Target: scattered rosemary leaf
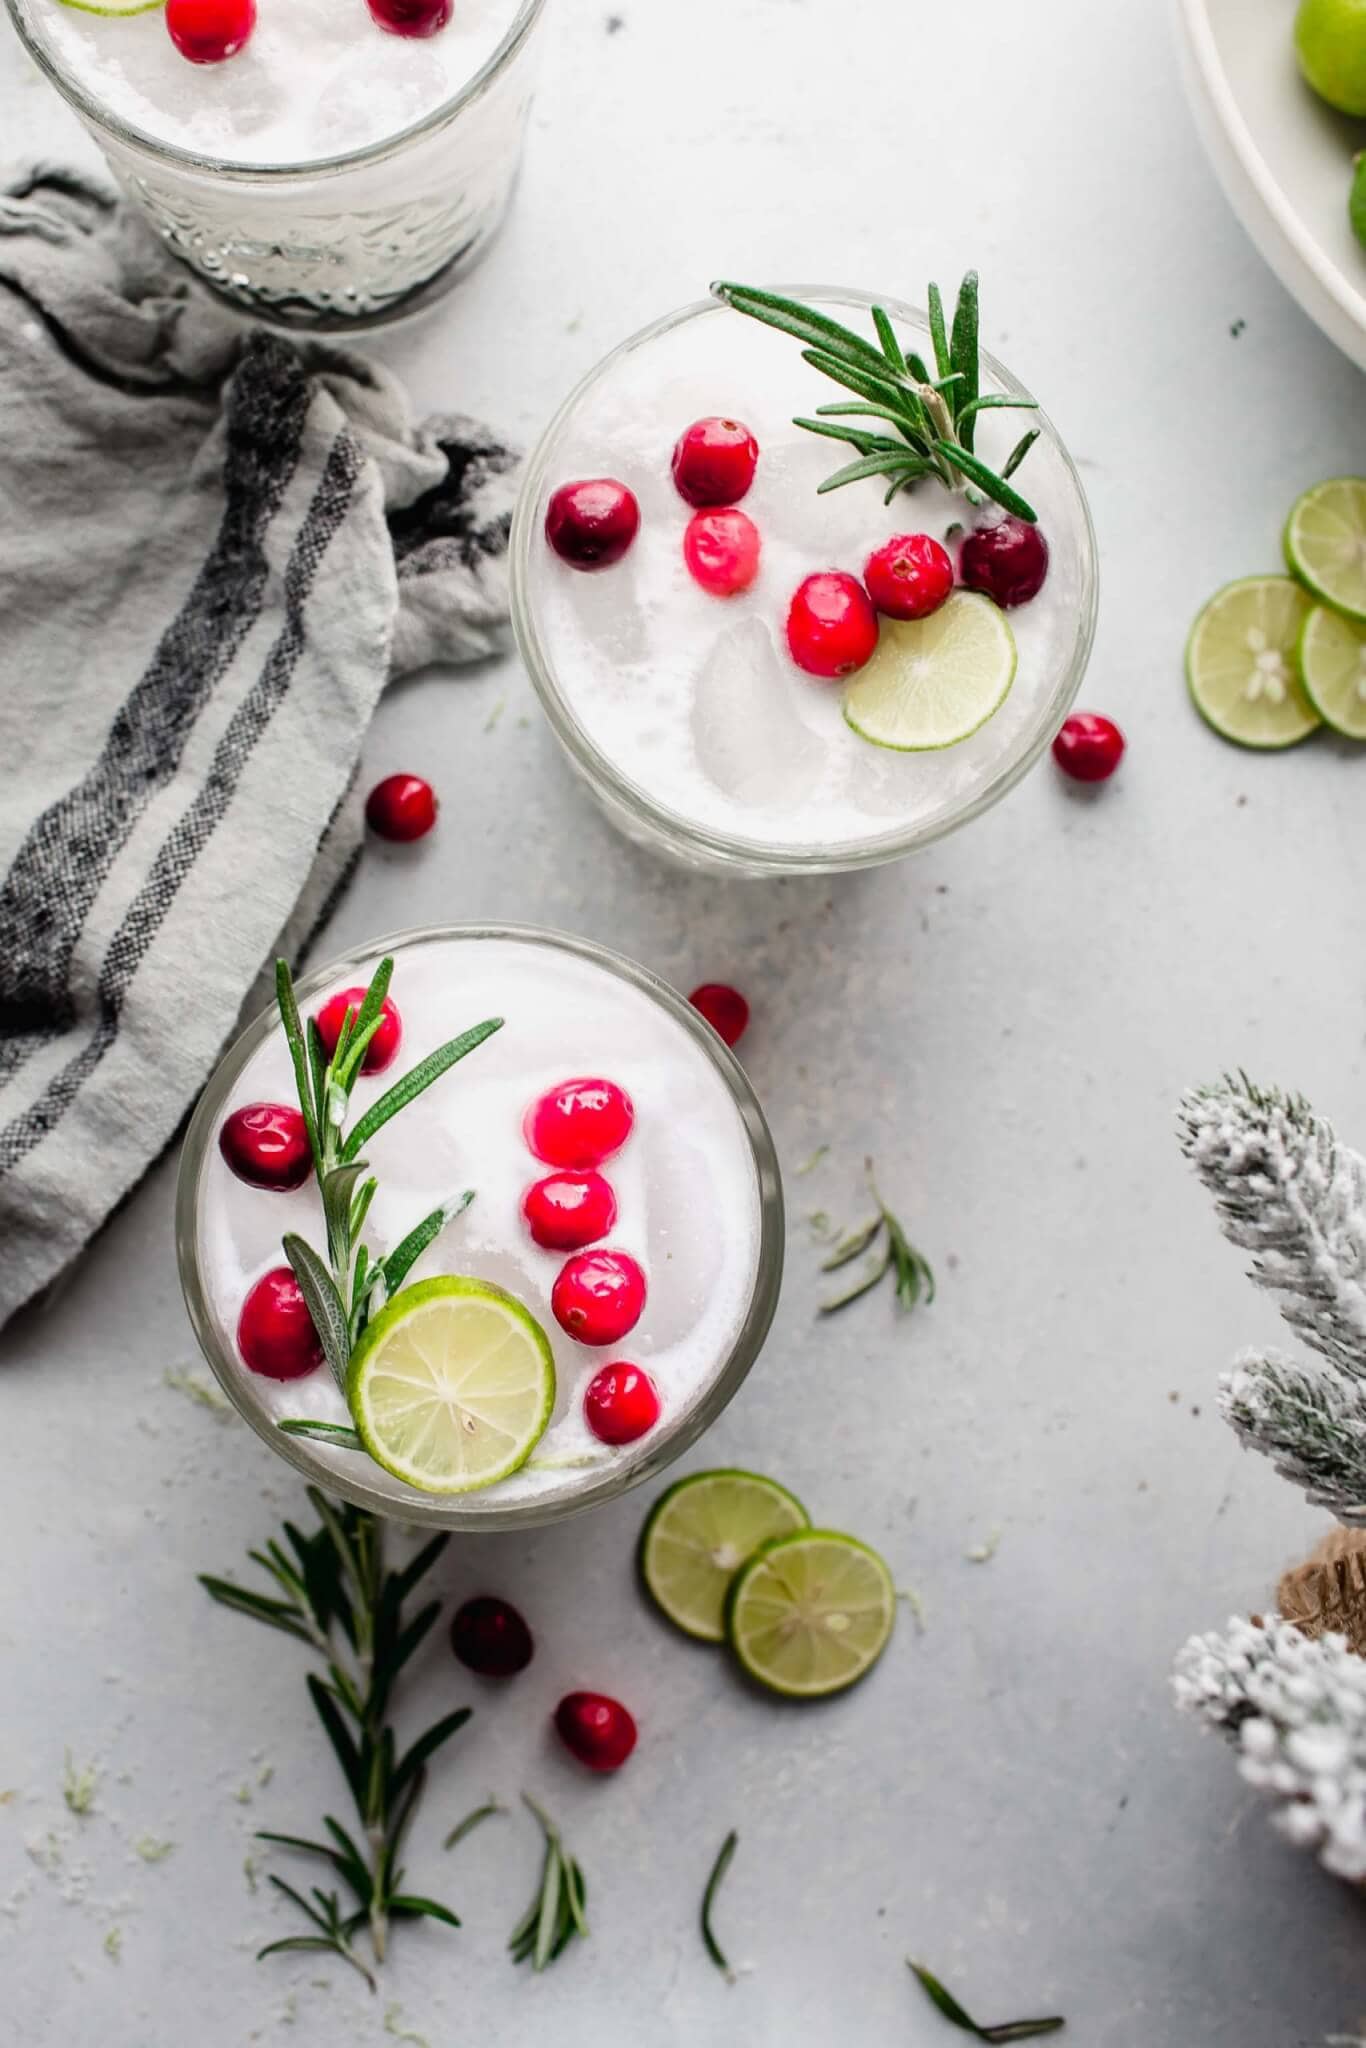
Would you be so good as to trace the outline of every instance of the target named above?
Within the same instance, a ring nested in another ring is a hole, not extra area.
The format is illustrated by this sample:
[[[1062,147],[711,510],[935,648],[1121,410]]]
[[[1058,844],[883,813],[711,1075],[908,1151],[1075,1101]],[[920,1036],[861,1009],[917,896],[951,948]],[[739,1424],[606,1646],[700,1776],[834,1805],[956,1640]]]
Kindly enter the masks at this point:
[[[1002,1539],[1002,1531],[998,1528],[993,1528],[982,1544],[969,1549],[964,1553],[966,1561],[979,1565],[990,1563],[997,1553]]]
[[[711,1923],[712,1908],[721,1885],[738,1846],[738,1833],[733,1828],[727,1835],[720,1848],[705,1888],[701,1905],[700,1924],[703,1943],[710,1958],[729,1983],[735,1983],[735,1975],[714,1934]]]
[[[488,1800],[465,1815],[451,1830],[443,1842],[443,1849],[450,1851],[486,1819],[508,1810],[492,1795]]]
[[[171,1855],[177,1845],[172,1840],[161,1840],[150,1835],[142,1835],[134,1841],[133,1848],[136,1855],[143,1861],[149,1864],[159,1863]]]
[[[70,1749],[65,1752],[62,1793],[65,1804],[72,1814],[81,1817],[88,1815],[92,1809],[99,1778],[97,1767],[91,1763],[80,1770],[75,1766]]]
[[[193,1373],[183,1366],[166,1368],[163,1377],[165,1385],[225,1421],[231,1418],[234,1412],[231,1404],[216,1386],[200,1375]]]
[[[425,2036],[403,2025],[402,2005],[396,2003],[386,2006],[383,2025],[385,2033],[397,2041],[412,2044],[412,2048],[431,2048]]]
[[[121,1956],[122,1940],[122,1929],[116,1925],[110,1927],[106,1934],[102,1945],[105,1954],[112,1960],[119,1961]]]
[[[874,1176],[873,1164],[870,1158],[864,1162],[868,1190],[877,1208],[873,1218],[841,1237],[820,1270],[834,1273],[883,1241],[882,1249],[850,1288],[818,1304],[818,1313],[825,1316],[843,1309],[875,1289],[890,1271],[894,1276],[894,1294],[901,1308],[908,1311],[923,1300],[928,1305],[936,1296],[933,1270],[908,1238],[900,1222],[882,1198]]]
[[[921,1964],[908,1959],[908,1966],[933,2004],[952,2024],[985,2042],[1002,2044],[1041,2037],[1061,2030],[1066,2025],[1062,2016],[1018,2020],[985,2027],[976,2022],[935,1976]]]
[[[508,1947],[515,1965],[530,1959],[537,1974],[558,1958],[575,1936],[586,1937],[589,1931],[585,1916],[586,1885],[580,1867],[565,1850],[558,1830],[535,1801],[523,1792],[522,1800],[542,1828],[545,1845],[542,1873],[536,1896],[509,1938]]]
[[[828,1154],[830,1149],[829,1144],[821,1144],[809,1155],[807,1159],[794,1169],[794,1177],[802,1177],[814,1171]]]

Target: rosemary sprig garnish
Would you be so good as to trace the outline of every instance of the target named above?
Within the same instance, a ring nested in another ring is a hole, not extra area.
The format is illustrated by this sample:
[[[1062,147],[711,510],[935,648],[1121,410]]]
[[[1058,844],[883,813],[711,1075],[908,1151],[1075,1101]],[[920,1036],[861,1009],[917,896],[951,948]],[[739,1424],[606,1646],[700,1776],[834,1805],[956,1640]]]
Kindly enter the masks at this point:
[[[396,1681],[439,1617],[440,1601],[432,1600],[408,1617],[403,1605],[446,1546],[446,1534],[435,1536],[402,1569],[385,1569],[383,1522],[363,1511],[333,1502],[312,1486],[307,1493],[321,1525],[307,1536],[290,1521],[283,1525],[284,1543],[272,1539],[249,1555],[272,1578],[282,1598],[203,1574],[199,1581],[216,1601],[295,1638],[322,1657],[326,1676],[308,1675],[311,1702],[341,1768],[361,1827],[357,1838],[330,1814],[322,1818],[327,1841],[260,1829],[259,1838],[325,1860],[352,1897],[344,1906],[337,1892],[312,1887],[309,1899],[274,1874],[270,1882],[305,1914],[314,1931],[267,1943],[259,1956],[304,1949],[331,1951],[375,1986],[373,1972],[354,1946],[357,1935],[365,1928],[375,1964],[383,1962],[393,1921],[424,1916],[457,1927],[457,1916],[436,1900],[405,1890],[399,1856],[434,1753],[469,1719],[469,1707],[448,1712],[401,1752],[390,1712]]]
[[[927,288],[934,375],[917,352],[903,350],[884,308],[872,307],[876,345],[821,312],[778,294],[726,281],[712,283],[712,294],[734,310],[776,328],[803,343],[803,359],[854,397],[817,408],[816,418],[796,417],[794,425],[853,447],[858,456],[819,485],[821,494],[866,477],[882,476],[890,480],[884,503],[931,475],[949,488],[977,493],[1032,524],[1037,513],[1008,481],[1038,436],[1038,429],[1023,436],[998,475],[973,452],[976,423],[981,412],[1002,409],[1037,409],[1036,401],[1000,394],[981,395],[977,272],[969,271],[961,284],[950,329],[937,284]],[[895,431],[891,434],[863,423],[876,420]]]
[[[721,1846],[704,1890],[700,1914],[700,1925],[703,1942],[710,1959],[730,1983],[735,1982],[735,1975],[714,1934],[711,1923],[711,1914],[715,1900],[738,1845],[738,1833],[733,1828],[727,1835]]]
[[[465,1815],[450,1831],[443,1841],[443,1848],[447,1851],[451,1850],[486,1819],[508,1811],[496,1798],[491,1798]]]
[[[883,1200],[874,1177],[873,1164],[870,1158],[864,1162],[868,1189],[876,1206],[874,1215],[843,1236],[819,1269],[826,1273],[838,1271],[882,1242],[882,1251],[850,1289],[819,1304],[819,1314],[832,1314],[863,1297],[879,1285],[890,1270],[894,1275],[894,1295],[904,1311],[912,1309],[922,1298],[927,1306],[935,1297],[935,1275],[925,1258],[910,1242],[899,1220]]]
[[[928,1997],[947,2020],[984,2042],[1002,2044],[1036,2038],[1060,2031],[1066,2024],[1062,2016],[1013,2021],[985,2027],[976,2022],[935,1976],[922,1965],[908,1958],[908,1965]]]
[[[557,1959],[575,1936],[587,1937],[589,1930],[585,1915],[586,1885],[580,1866],[567,1852],[557,1829],[536,1801],[523,1792],[523,1802],[541,1825],[545,1847],[540,1885],[528,1909],[507,1942],[514,1965],[531,1959],[533,1970],[539,1973]]]

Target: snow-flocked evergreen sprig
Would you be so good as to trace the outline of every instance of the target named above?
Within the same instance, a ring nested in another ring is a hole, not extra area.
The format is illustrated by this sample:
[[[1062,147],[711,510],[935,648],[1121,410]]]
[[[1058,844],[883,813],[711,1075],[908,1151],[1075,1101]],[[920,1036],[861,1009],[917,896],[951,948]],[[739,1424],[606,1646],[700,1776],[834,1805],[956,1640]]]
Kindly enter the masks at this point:
[[[1366,1527],[1366,1405],[1359,1384],[1319,1364],[1303,1365],[1278,1351],[1246,1352],[1220,1381],[1219,1400],[1222,1413],[1245,1445],[1268,1456],[1283,1477],[1302,1488],[1311,1503],[1325,1508],[1348,1526]]]

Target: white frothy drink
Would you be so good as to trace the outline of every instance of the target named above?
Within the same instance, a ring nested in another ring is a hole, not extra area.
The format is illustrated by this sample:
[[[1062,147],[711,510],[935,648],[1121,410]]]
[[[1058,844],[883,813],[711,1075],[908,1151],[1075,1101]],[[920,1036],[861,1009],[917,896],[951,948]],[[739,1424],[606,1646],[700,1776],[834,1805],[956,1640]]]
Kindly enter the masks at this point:
[[[446,1272],[470,1275],[511,1291],[543,1327],[554,1351],[558,1390],[551,1424],[525,1468],[484,1491],[459,1496],[461,1512],[495,1514],[508,1505],[567,1502],[584,1485],[652,1459],[695,1413],[732,1356],[757,1290],[762,1203],[753,1147],[734,1095],[703,1045],[654,996],[591,959],[549,944],[506,936],[455,935],[400,945],[390,992],[402,1018],[403,1041],[391,1067],[356,1084],[351,1119],[429,1052],[486,1017],[502,1016],[504,1027],[387,1124],[364,1150],[379,1185],[363,1234],[375,1255],[383,1255],[439,1204],[474,1188],[476,1200],[443,1230],[409,1274],[410,1282]],[[522,1130],[526,1111],[548,1088],[575,1076],[596,1076],[617,1082],[634,1101],[635,1125],[623,1148],[600,1166],[616,1194],[619,1217],[603,1243],[628,1251],[645,1270],[648,1294],[641,1320],[619,1345],[589,1349],[564,1334],[550,1311],[551,1287],[567,1255],[535,1246],[520,1208],[527,1185],[551,1170],[531,1155]],[[213,1132],[196,1193],[196,1255],[220,1372],[250,1411],[347,1423],[347,1407],[326,1364],[299,1380],[275,1381],[247,1371],[236,1346],[241,1303],[261,1274],[284,1263],[281,1234],[293,1230],[321,1249],[326,1242],[315,1183],[287,1193],[257,1190],[237,1179],[219,1153]],[[646,1369],[661,1398],[661,1418],[635,1445],[613,1450],[597,1440],[584,1420],[584,1389],[601,1366],[620,1359]],[[218,1121],[246,1103],[297,1101],[284,1033],[276,1028],[238,1074]],[[379,1489],[396,1514],[431,1496],[418,1495],[360,1453],[312,1441],[306,1446],[324,1485],[332,1473]],[[338,978],[337,990],[365,980],[365,973]],[[303,1005],[316,1015],[324,995]]]

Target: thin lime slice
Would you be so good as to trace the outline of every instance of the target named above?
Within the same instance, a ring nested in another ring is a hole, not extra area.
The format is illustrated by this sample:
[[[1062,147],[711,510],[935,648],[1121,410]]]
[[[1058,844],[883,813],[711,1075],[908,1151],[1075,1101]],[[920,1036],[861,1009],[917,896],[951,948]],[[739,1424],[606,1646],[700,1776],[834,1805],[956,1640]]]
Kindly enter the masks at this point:
[[[1302,494],[1292,509],[1285,528],[1284,547],[1288,567],[1317,597],[1356,618],[1366,619],[1366,478],[1348,477],[1325,481]]]
[[[640,1538],[639,1564],[647,1590],[664,1615],[685,1633],[710,1643],[725,1640],[724,1599],[736,1572],[766,1540],[809,1527],[807,1511],[792,1494],[772,1480],[740,1470],[722,1469],[693,1474],[670,1487],[651,1509]]]
[[[1351,620],[1327,606],[1315,606],[1307,616],[1297,647],[1298,670],[1306,693],[1325,722],[1338,732],[1355,740],[1366,740],[1366,623]]]
[[[95,0],[59,0],[61,4],[78,11],[105,17],[117,17],[130,16],[158,10],[165,6],[167,0],[103,0],[103,4],[95,4]]]
[[[987,597],[958,590],[930,617],[914,621],[883,620],[877,648],[867,664],[849,681],[844,700],[844,717],[856,733],[877,746],[904,751],[940,750],[966,739],[992,716],[1009,692],[1016,670],[1016,645],[1006,615]]]
[[[1189,690],[1198,711],[1220,736],[1254,749],[1278,749],[1295,744],[1317,728],[1321,720],[1301,687],[1295,662],[1295,647],[1312,603],[1301,587],[1288,576],[1262,576],[1237,580],[1217,592],[1196,619],[1187,644],[1186,667]]]
[[[454,1494],[488,1487],[522,1466],[547,1428],[556,1394],[553,1358],[544,1331],[519,1301],[499,1288],[466,1276],[440,1276],[402,1290],[369,1326],[351,1358],[347,1392],[355,1424],[367,1451],[385,1470],[424,1492]]]
[[[765,1687],[791,1697],[814,1698],[840,1691],[859,1680],[879,1658],[893,1630],[896,1592],[887,1566],[873,1550],[847,1535],[821,1530],[806,1530],[769,1540],[735,1577],[726,1605],[727,1638],[745,1671]]]

